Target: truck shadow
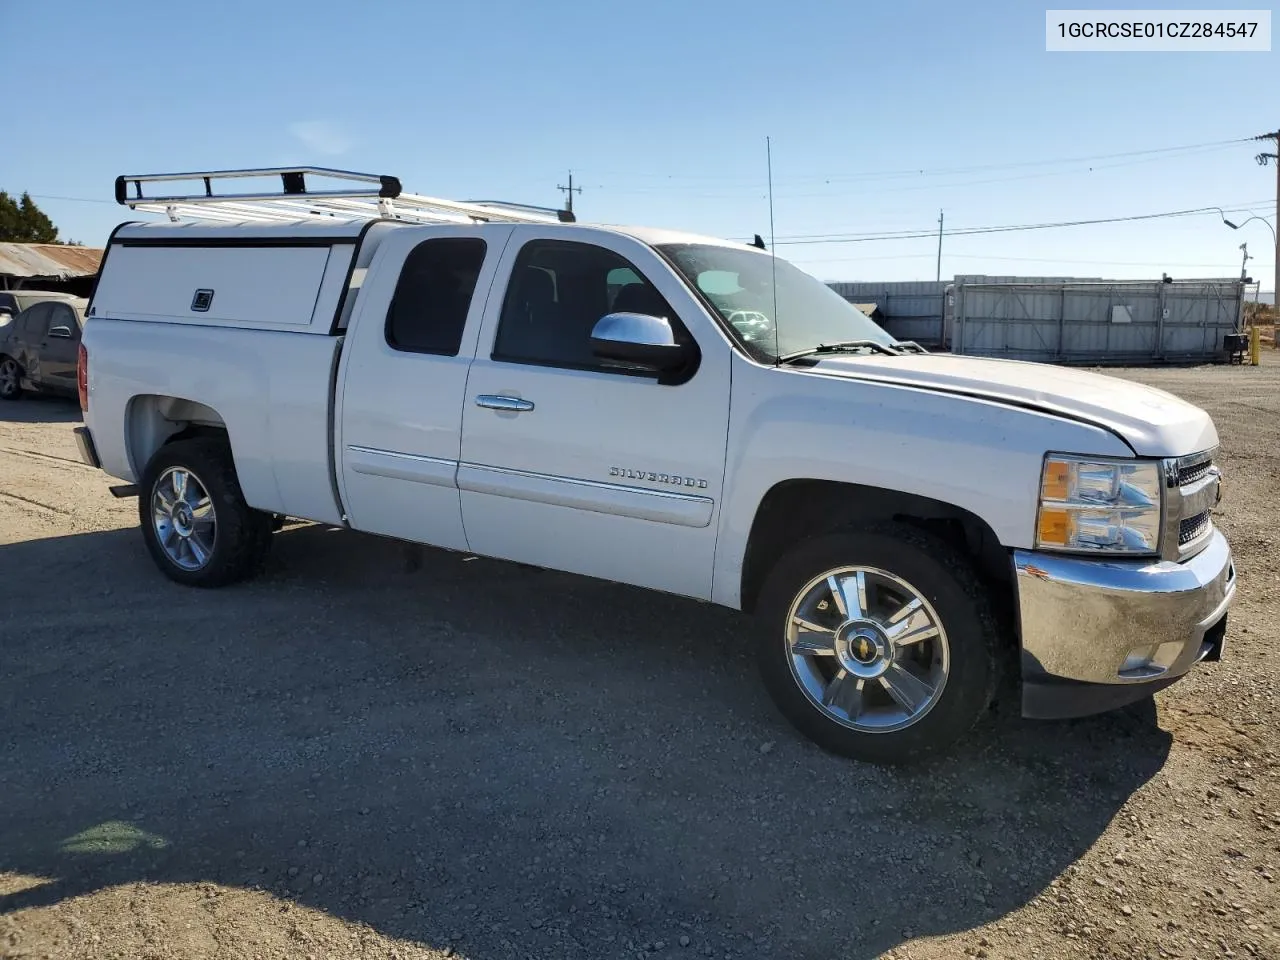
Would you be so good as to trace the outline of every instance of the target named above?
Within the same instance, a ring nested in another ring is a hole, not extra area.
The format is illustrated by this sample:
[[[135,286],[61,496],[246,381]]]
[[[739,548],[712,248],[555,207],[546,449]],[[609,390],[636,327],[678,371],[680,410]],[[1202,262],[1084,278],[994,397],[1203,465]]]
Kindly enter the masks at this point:
[[[155,573],[131,529],[0,546],[0,635],[8,666],[0,682],[8,744],[0,753],[0,869],[49,881],[0,899],[2,914],[128,883],[207,881],[262,889],[393,935],[483,959],[508,955],[615,956],[661,940],[720,955],[874,957],[910,938],[969,930],[1025,905],[1094,844],[1128,798],[1162,767],[1170,745],[1150,705],[1086,721],[1049,724],[993,723],[953,756],[926,767],[890,772],[831,758],[791,732],[764,697],[743,641],[747,618],[715,607],[604,583],[302,525],[279,533],[270,570],[259,582],[212,593],[178,588]]]

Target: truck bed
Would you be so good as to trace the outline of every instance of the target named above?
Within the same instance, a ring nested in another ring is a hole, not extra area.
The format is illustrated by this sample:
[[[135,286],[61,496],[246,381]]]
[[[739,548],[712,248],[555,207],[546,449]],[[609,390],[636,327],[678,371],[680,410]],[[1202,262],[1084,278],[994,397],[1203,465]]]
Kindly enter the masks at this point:
[[[124,224],[111,236],[88,314],[83,342],[88,355],[90,402],[86,416],[106,472],[136,483],[151,455],[168,436],[188,425],[224,426],[229,436],[237,474],[246,500],[254,508],[327,523],[344,522],[333,465],[335,374],[344,330],[365,270],[389,224],[335,222],[314,224],[256,225],[234,231],[192,224]]]
[[[240,483],[248,504],[259,509],[327,523],[343,522],[333,476],[331,448],[335,371],[341,340],[330,336],[306,336],[267,330],[214,328],[175,323],[144,322],[98,318],[86,324],[85,344],[91,356],[92,398],[87,416],[106,473],[136,483],[151,451],[173,430],[173,420],[203,423],[214,416],[226,425]],[[186,398],[186,409],[156,399],[161,396]]]

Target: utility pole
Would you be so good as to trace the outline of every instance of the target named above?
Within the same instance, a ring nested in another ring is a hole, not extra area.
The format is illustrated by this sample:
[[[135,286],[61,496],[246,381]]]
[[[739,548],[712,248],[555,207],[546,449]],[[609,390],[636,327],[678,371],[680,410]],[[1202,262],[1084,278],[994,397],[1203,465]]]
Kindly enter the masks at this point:
[[[573,175],[570,169],[568,179],[568,186],[558,185],[557,189],[566,193],[567,197],[566,202],[566,209],[568,213],[573,213],[573,194],[575,191],[580,194],[582,193],[582,187],[573,187]]]
[[[936,275],[935,280],[940,282],[940,272],[942,245],[943,229],[944,216],[942,209],[940,210],[939,221],[938,244]]]
[[[1264,166],[1269,162],[1274,162],[1276,166],[1277,180],[1276,207],[1276,221],[1274,233],[1280,230],[1280,130],[1253,138],[1258,141],[1271,140],[1277,149],[1275,153],[1259,153],[1255,158],[1259,164]],[[1273,282],[1273,306],[1280,310],[1280,241],[1275,244],[1275,278]]]

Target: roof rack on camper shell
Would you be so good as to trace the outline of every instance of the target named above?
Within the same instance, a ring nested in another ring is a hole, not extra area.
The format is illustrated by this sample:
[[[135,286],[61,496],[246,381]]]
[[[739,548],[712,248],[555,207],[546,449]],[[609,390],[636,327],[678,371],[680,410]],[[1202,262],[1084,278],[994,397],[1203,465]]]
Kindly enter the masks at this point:
[[[530,222],[535,223],[576,222],[572,211],[499,201],[455,201],[403,192],[398,177],[312,167],[230,170],[117,176],[115,183],[115,201],[136,210],[166,214],[171,221],[190,220],[230,222],[295,222],[299,220],[349,220],[388,219],[424,223]],[[279,176],[281,189],[234,193],[214,193],[215,181]],[[178,181],[202,182],[203,192],[145,195],[143,186]],[[336,189],[308,189],[307,176],[345,182]]]

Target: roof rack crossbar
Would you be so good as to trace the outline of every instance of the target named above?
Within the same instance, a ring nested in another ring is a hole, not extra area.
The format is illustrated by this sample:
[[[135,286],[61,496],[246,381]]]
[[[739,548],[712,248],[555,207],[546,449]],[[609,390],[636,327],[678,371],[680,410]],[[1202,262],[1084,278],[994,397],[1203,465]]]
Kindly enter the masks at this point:
[[[156,201],[214,202],[225,199],[267,199],[287,195],[389,197],[394,198],[401,193],[400,181],[394,177],[315,167],[265,168],[157,174],[123,175],[116,178],[115,191],[117,203],[131,205],[130,201]],[[240,178],[256,178],[280,176],[282,191],[216,195],[213,191],[213,181]],[[202,181],[204,193],[149,196],[143,194],[143,185],[180,181]],[[377,189],[355,189],[307,191],[306,175],[334,180],[377,184]],[[133,196],[129,196],[129,186],[133,188]]]
[[[467,200],[464,204],[515,212],[527,212],[555,216],[562,222],[575,222],[574,212],[561,208],[551,208],[520,203],[496,200]]]
[[[387,218],[422,223],[530,222],[575,222],[571,211],[502,201],[456,201],[404,193],[397,177],[313,167],[294,167],[117,176],[114,189],[117,202],[136,210],[161,213],[174,220],[285,222],[308,219],[339,219],[354,220]],[[214,193],[215,180],[280,176],[280,192]],[[146,195],[143,186],[177,181],[199,181],[204,189],[197,193]],[[307,176],[377,185],[372,188],[308,189]]]

